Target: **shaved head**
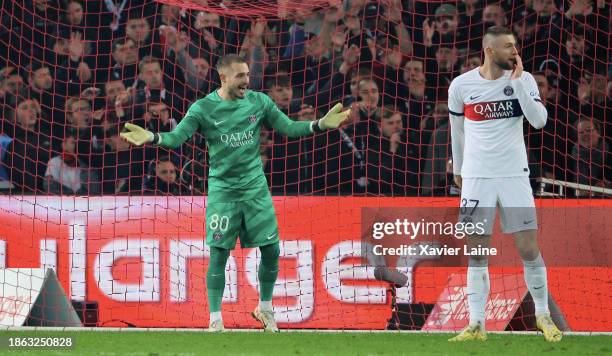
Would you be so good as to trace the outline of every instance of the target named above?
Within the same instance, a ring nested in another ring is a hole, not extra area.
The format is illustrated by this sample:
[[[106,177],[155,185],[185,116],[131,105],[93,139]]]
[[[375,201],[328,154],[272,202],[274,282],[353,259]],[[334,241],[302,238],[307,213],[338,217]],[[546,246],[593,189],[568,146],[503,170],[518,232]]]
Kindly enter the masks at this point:
[[[495,26],[488,28],[483,39],[483,50],[485,53],[485,60],[489,59],[492,64],[504,70],[512,70],[516,62],[516,57],[518,54],[516,47],[516,40],[512,32],[508,28],[501,26]]]
[[[491,46],[492,41],[493,41],[500,36],[514,36],[512,32],[509,28],[502,26],[492,26],[486,30],[483,40],[482,46],[483,48],[484,49]]]

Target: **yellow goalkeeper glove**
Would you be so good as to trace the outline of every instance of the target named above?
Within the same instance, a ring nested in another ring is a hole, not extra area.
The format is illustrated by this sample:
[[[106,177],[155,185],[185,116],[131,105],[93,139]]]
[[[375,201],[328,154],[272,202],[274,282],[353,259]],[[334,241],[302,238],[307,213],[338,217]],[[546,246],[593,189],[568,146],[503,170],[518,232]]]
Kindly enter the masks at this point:
[[[342,111],[343,107],[341,103],[337,103],[325,116],[318,121],[318,127],[322,130],[333,129],[337,128],[349,117],[350,113],[350,109]]]
[[[137,125],[129,123],[125,123],[125,128],[130,132],[124,132],[120,133],[120,136],[129,142],[133,144],[139,146],[148,143],[153,142],[155,135],[151,132]]]

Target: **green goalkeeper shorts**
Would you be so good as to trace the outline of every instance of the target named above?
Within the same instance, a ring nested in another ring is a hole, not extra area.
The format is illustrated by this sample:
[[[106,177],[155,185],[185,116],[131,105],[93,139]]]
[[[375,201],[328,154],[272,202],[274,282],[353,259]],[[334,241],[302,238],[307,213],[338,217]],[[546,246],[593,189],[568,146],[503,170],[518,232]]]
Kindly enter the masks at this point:
[[[230,250],[235,248],[237,238],[240,237],[240,243],[242,248],[250,248],[262,246],[279,242],[278,226],[271,196],[268,196],[245,201],[227,202],[208,202],[206,209],[206,241],[207,245]]]

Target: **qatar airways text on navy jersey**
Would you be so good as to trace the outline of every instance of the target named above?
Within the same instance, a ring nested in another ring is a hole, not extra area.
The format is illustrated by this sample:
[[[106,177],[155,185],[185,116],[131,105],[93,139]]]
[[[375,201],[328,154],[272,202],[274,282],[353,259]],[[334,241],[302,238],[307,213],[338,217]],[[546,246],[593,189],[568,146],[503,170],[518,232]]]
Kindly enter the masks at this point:
[[[523,114],[517,99],[510,100],[506,100],[494,102],[480,102],[473,104],[468,104],[464,106],[464,116],[469,118],[474,121],[479,121],[497,119],[508,119],[522,117]]]
[[[448,102],[451,124],[454,174],[464,177],[475,177],[486,178],[524,176],[529,175],[527,156],[523,135],[523,118],[525,117],[538,129],[546,122],[546,110],[541,102],[536,82],[530,73],[523,72],[520,78],[511,80],[512,71],[505,71],[501,77],[495,80],[484,79],[477,68],[455,78],[450,85]]]

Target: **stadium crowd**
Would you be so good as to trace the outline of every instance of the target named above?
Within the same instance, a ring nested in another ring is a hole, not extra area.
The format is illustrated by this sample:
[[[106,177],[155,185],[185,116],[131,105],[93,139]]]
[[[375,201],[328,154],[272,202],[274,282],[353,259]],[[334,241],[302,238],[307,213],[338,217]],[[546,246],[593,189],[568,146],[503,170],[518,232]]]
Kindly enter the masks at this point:
[[[249,61],[251,74],[250,89],[266,92],[283,112],[295,120],[314,120],[338,101],[353,108],[349,124],[340,129],[293,140],[264,129],[260,135],[262,162],[274,195],[304,194],[390,196],[453,195],[447,92],[451,79],[481,64],[481,39],[485,28],[494,25],[508,26],[515,32],[525,69],[534,75],[549,115],[548,122],[543,131],[524,126],[532,179],[544,177],[610,188],[612,164],[611,145],[612,74],[609,0],[546,0],[502,1],[466,0],[440,3],[409,0],[331,0],[319,7],[297,2],[289,9],[269,0],[270,6],[276,13],[266,17],[230,16],[222,12],[187,10],[149,0],[8,0],[2,2],[0,30],[0,179],[10,183],[1,193],[84,195],[114,194],[206,194],[206,146],[201,134],[175,151],[152,146],[132,147],[118,136],[126,122],[134,122],[156,132],[174,129],[192,103],[217,88],[219,81],[214,65],[221,54],[238,53]],[[209,1],[217,9],[233,9],[238,1]]]

